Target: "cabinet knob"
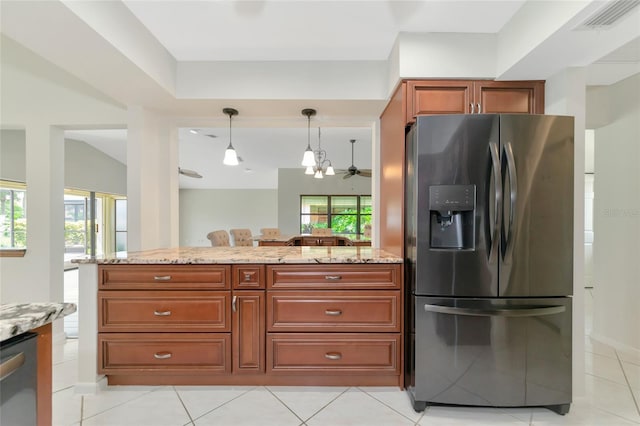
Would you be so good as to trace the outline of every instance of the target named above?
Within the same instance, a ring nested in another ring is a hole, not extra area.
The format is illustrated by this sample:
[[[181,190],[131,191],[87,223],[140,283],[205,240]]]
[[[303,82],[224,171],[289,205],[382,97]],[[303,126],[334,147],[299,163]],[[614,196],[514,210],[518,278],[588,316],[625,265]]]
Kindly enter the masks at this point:
[[[154,354],[154,358],[157,359],[168,359],[172,357],[172,353],[168,352],[159,352]]]
[[[340,309],[337,309],[333,310],[325,310],[325,314],[331,316],[338,316],[342,314],[342,312]]]
[[[337,353],[337,352],[335,353],[327,353],[325,354],[325,358],[331,360],[340,360],[342,357],[341,353]]]
[[[173,313],[169,310],[170,311],[161,311],[155,310],[154,313],[155,316],[169,316]]]

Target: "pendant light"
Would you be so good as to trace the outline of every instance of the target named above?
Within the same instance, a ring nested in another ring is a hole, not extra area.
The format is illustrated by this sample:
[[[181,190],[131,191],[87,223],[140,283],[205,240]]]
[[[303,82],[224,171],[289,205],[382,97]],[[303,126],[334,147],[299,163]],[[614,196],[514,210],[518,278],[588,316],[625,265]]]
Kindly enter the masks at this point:
[[[227,165],[234,166],[239,164],[237,154],[235,150],[232,145],[232,118],[234,115],[238,115],[238,110],[231,108],[224,108],[223,113],[229,115],[229,144],[226,149],[223,161],[223,164]]]
[[[303,115],[307,116],[308,122],[308,145],[304,153],[303,159],[301,165],[307,167],[307,171],[305,173],[309,174],[313,174],[313,169],[311,169],[311,173],[308,173],[309,167],[313,167],[316,164],[314,152],[312,150],[310,144],[310,121],[312,116],[316,115],[316,110],[312,109],[304,109],[301,111]]]

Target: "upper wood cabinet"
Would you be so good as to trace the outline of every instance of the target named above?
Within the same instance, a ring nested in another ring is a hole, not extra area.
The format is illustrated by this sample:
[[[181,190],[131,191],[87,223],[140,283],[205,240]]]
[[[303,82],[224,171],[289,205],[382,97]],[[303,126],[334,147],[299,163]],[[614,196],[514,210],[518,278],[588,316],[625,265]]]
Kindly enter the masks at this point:
[[[517,113],[542,114],[544,110],[544,81],[536,81],[446,80],[411,80],[406,82],[407,86],[407,124],[414,122],[417,115],[444,114],[486,113]]]
[[[521,113],[544,114],[544,81],[502,81],[480,80],[402,80],[394,92],[380,118],[380,184],[379,235],[381,248],[403,257],[404,229],[404,197],[405,137],[408,126],[415,122],[415,117],[419,115],[442,114],[497,113]]]

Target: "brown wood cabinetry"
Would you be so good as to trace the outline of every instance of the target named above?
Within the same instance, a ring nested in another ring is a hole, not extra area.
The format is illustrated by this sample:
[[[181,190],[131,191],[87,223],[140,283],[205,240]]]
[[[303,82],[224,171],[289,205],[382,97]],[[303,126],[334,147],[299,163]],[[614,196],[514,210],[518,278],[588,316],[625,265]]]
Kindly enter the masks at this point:
[[[443,114],[506,113],[544,114],[544,81],[441,80],[403,80],[396,89],[380,118],[380,165],[381,173],[380,190],[381,206],[379,214],[380,222],[380,243],[382,248],[403,257],[404,225],[404,178],[405,156],[405,137],[408,126],[415,122],[415,117],[420,115]]]
[[[540,114],[544,112],[544,81],[502,81],[480,80],[475,81],[465,80],[413,80],[407,82],[407,112],[406,123],[409,124],[415,121],[415,117],[419,115],[446,114],[503,113],[509,113]]]
[[[267,266],[267,372],[275,375],[344,374],[352,376],[374,375],[379,384],[402,385],[401,372],[401,285],[402,279],[400,265],[379,264],[373,265],[324,265],[283,265]],[[355,378],[352,383],[369,384]]]
[[[332,385],[402,385],[401,369],[402,327],[401,264],[199,265],[123,265],[99,265],[98,306],[98,372],[107,375],[110,384],[193,384],[286,385],[309,384]]]

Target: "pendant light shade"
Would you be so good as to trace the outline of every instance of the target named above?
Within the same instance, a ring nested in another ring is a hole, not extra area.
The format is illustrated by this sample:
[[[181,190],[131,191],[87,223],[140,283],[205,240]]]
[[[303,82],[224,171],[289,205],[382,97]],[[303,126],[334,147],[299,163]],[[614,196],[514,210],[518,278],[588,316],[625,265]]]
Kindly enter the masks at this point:
[[[301,111],[303,115],[307,116],[308,122],[308,145],[304,153],[301,165],[306,167],[310,167],[314,166],[316,162],[314,153],[311,148],[310,143],[310,123],[311,117],[316,114],[316,110],[312,109],[304,109]]]
[[[227,165],[234,166],[239,164],[237,154],[232,144],[232,118],[234,115],[238,115],[238,110],[231,108],[224,108],[223,113],[229,116],[229,144],[226,149],[223,161],[223,164]]]
[[[330,163],[326,170],[325,174],[328,176],[332,176],[335,175],[335,171],[332,165]]]
[[[305,174],[308,175],[314,175],[315,171],[313,166],[307,166],[305,170]]]

